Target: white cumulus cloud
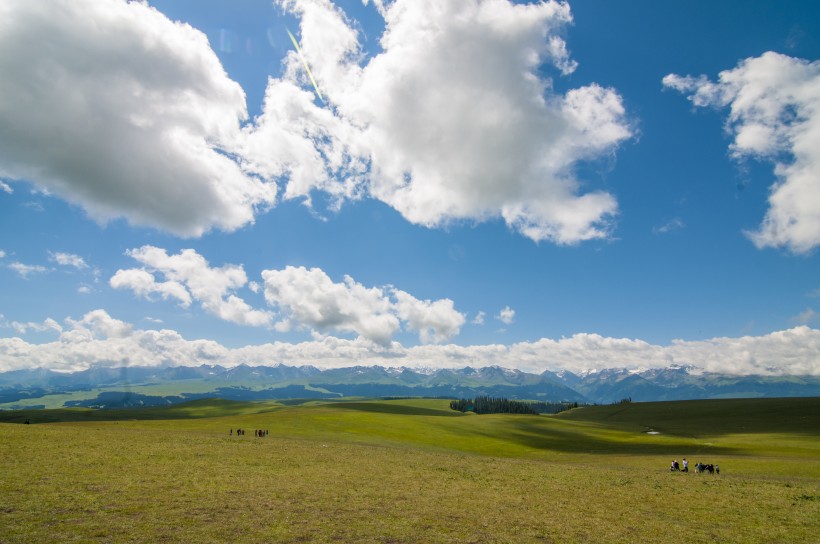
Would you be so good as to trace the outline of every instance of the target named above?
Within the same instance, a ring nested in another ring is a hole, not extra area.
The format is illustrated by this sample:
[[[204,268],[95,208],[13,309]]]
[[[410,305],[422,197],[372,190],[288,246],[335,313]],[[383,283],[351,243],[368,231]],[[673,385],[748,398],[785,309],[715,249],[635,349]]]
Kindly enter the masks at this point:
[[[149,299],[155,293],[165,300],[176,299],[182,307],[188,307],[192,300],[190,293],[181,283],[174,281],[157,282],[154,275],[143,269],[120,269],[108,280],[111,287],[117,289],[129,289],[139,296]]]
[[[398,317],[407,323],[408,328],[419,332],[421,343],[438,343],[443,342],[458,334],[466,319],[463,314],[455,310],[453,301],[449,299],[441,299],[436,301],[420,300],[401,290],[395,289],[392,294],[395,299],[395,310]]]
[[[453,302],[447,298],[434,301],[420,300],[405,292],[391,287],[365,287],[347,275],[341,283],[334,282],[322,269],[289,266],[282,270],[266,270],[262,272],[266,301],[281,312],[283,318],[276,326],[282,330],[298,327],[307,327],[321,333],[331,332],[352,333],[364,339],[383,345],[389,344],[392,338],[401,328],[403,321],[409,330],[417,331],[422,342],[441,342],[459,333],[465,319],[464,315],[455,310]]]
[[[127,254],[142,264],[145,268],[118,270],[109,282],[113,288],[130,289],[139,296],[146,297],[156,293],[164,299],[175,299],[183,306],[188,306],[193,300],[197,301],[206,312],[227,321],[249,326],[269,326],[273,316],[267,311],[255,309],[233,293],[249,282],[242,266],[230,265],[211,267],[206,259],[193,249],[186,249],[175,255],[170,255],[163,249],[148,245],[136,249],[129,250]],[[165,281],[157,281],[155,274],[162,276]]]
[[[134,329],[132,325],[112,317],[104,310],[98,309],[87,313],[79,321],[69,318],[65,320],[69,328],[61,334],[60,339],[63,343],[82,343],[95,340],[100,341],[129,338],[132,334]]]
[[[0,5],[0,176],[13,180],[29,180],[51,193],[83,206],[91,217],[101,221],[123,216],[134,224],[156,226],[183,236],[197,236],[214,227],[229,231],[253,221],[255,210],[273,205],[276,187],[246,174],[229,155],[235,148],[241,122],[247,119],[244,91],[228,77],[203,33],[185,24],[173,22],[146,3],[121,0],[57,0],[46,2],[4,0]]]
[[[504,324],[509,325],[513,323],[515,316],[516,311],[508,306],[504,307],[495,318],[499,320]]]
[[[377,4],[387,26],[380,40],[382,52],[365,61],[358,33],[342,11],[327,0],[283,0],[279,3],[300,18],[301,49],[330,107],[317,106],[301,61],[294,51],[286,60],[285,76],[269,81],[263,113],[247,130],[243,153],[248,168],[270,179],[283,180],[285,198],[309,198],[314,190],[329,193],[339,205],[344,199],[370,196],[386,202],[413,223],[434,227],[458,220],[504,219],[508,225],[532,239],[567,244],[608,236],[618,204],[607,191],[586,191],[573,172],[580,162],[611,154],[631,133],[621,98],[614,90],[592,84],[558,95],[541,69],[550,63],[563,75],[575,69],[560,32],[572,19],[568,5],[552,1],[518,6],[506,0],[402,0]]]
[[[376,342],[387,343],[400,327],[399,319],[393,314],[392,306],[382,288],[367,288],[346,275],[343,283],[334,283],[328,275],[319,268],[288,267],[282,270],[266,270],[262,272],[266,301],[272,306],[279,308],[284,317],[279,327],[285,329],[291,326],[306,326],[322,332],[333,331],[353,333]]]
[[[365,287],[346,275],[342,283],[336,283],[320,268],[288,267],[282,270],[262,270],[263,285],[248,279],[242,265],[211,266],[204,257],[191,248],[170,256],[166,250],[149,245],[127,251],[129,256],[141,263],[142,268],[120,269],[108,280],[111,288],[131,290],[135,295],[151,300],[154,296],[176,301],[183,308],[195,301],[207,312],[222,319],[243,325],[275,327],[278,331],[306,328],[318,335],[332,333],[355,334],[369,341],[387,345],[402,327],[418,333],[422,342],[441,342],[458,334],[465,320],[464,315],[456,311],[450,299],[420,300],[407,293],[391,287]],[[264,289],[265,302],[280,316],[277,321],[273,311],[255,309],[234,293],[245,285],[254,292]]]
[[[769,194],[769,208],[758,230],[748,234],[757,247],[784,247],[796,253],[805,253],[820,245],[820,61],[811,62],[768,51],[759,57],[745,59],[735,68],[721,72],[715,82],[704,76],[695,77],[670,74],[663,79],[664,85],[687,94],[694,105],[703,107],[730,108],[725,129],[735,137],[730,149],[734,158],[752,157],[772,162],[777,180]]]

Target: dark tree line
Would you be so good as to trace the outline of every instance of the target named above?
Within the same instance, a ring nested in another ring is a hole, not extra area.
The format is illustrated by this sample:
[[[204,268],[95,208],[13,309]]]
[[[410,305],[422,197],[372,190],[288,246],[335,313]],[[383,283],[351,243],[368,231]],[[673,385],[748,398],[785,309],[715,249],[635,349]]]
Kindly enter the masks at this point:
[[[578,403],[562,402],[554,403],[538,401],[520,401],[484,396],[479,396],[474,399],[461,399],[451,401],[450,408],[457,411],[466,412],[470,411],[479,414],[503,413],[522,414],[552,414],[578,407]]]

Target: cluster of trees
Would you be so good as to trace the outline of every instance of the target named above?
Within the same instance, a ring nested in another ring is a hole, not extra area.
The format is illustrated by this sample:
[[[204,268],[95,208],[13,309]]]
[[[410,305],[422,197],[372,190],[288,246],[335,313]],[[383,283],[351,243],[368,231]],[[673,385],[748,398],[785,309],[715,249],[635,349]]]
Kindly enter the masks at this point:
[[[520,401],[484,396],[479,396],[474,399],[462,399],[450,401],[450,408],[457,411],[466,412],[470,411],[479,414],[502,413],[525,414],[541,414],[546,413],[553,414],[573,408],[578,407],[578,403],[563,402],[553,403],[537,401]]]

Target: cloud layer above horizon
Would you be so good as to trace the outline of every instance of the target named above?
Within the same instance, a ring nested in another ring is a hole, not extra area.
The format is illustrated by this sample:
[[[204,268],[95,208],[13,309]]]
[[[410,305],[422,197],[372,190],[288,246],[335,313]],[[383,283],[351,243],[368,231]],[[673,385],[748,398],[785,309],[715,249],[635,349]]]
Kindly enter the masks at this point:
[[[407,348],[396,342],[382,345],[360,337],[354,340],[329,337],[301,343],[279,342],[230,348],[211,340],[188,340],[172,329],[144,330],[112,317],[103,310],[93,310],[77,320],[66,318],[64,327],[52,319],[28,326],[60,334],[56,341],[34,345],[18,337],[0,338],[0,372],[29,368],[43,368],[61,371],[78,371],[94,366],[166,366],[216,364],[229,367],[241,364],[256,365],[286,364],[295,366],[310,365],[322,368],[334,368],[361,365],[419,368],[449,368],[499,366],[533,372],[567,370],[577,373],[612,368],[640,369],[666,367],[672,364],[692,365],[706,372],[743,375],[820,375],[817,355],[820,351],[820,330],[802,326],[761,336],[718,338],[702,341],[676,341],[667,346],[654,345],[641,340],[603,337],[596,334],[579,334],[557,340],[549,339],[505,345],[494,344],[470,346],[446,345],[423,345]]]

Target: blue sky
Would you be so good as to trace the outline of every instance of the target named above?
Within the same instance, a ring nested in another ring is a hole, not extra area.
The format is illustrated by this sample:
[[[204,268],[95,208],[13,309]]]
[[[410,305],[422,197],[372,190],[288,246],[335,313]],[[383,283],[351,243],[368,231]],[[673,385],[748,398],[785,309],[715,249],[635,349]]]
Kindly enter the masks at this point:
[[[528,370],[663,366],[672,363],[735,373],[820,373],[820,9],[815,2],[577,2],[515,5],[504,0],[416,2],[153,1],[143,5],[112,2],[58,2],[52,11],[12,0],[0,12],[0,195],[0,371],[38,366],[69,370],[96,364],[270,364],[454,366],[496,364]],[[303,63],[316,77],[324,102],[315,93]],[[290,29],[301,43],[301,58],[286,33]]]

